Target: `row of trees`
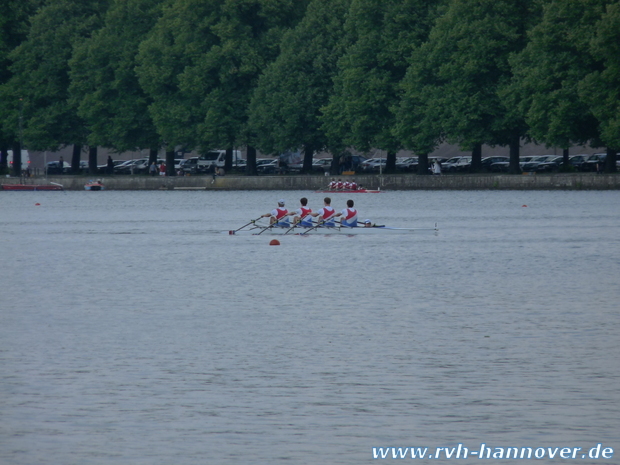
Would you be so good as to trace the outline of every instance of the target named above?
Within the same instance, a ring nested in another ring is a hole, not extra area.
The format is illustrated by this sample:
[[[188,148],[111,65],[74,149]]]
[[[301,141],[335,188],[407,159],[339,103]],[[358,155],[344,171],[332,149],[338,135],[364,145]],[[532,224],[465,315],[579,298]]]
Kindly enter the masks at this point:
[[[420,157],[420,173],[427,173],[428,155],[444,140],[472,151],[474,171],[479,166],[482,144],[510,146],[510,172],[519,172],[519,142],[527,139],[568,150],[574,143],[608,148],[606,171],[615,171],[615,154],[620,145],[620,1],[612,0],[284,0],[5,0],[0,7],[0,162],[6,163],[6,149],[18,155],[22,144],[33,150],[53,150],[73,144],[72,165],[77,171],[82,147],[90,147],[90,166],[95,168],[98,145],[120,151],[150,149],[153,159],[163,146],[171,159],[176,148],[197,149],[247,147],[248,175],[255,175],[256,148],[267,154],[303,148],[305,170],[310,170],[314,151],[327,150],[337,155],[349,146],[365,152],[372,148],[387,151],[387,171],[394,169],[396,151],[410,148]]]

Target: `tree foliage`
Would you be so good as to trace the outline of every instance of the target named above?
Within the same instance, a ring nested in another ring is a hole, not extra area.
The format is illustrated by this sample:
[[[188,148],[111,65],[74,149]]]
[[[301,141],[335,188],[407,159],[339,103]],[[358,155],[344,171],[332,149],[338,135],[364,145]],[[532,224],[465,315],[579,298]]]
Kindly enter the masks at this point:
[[[148,106],[151,101],[139,84],[135,70],[138,48],[143,36],[150,31],[160,14],[161,0],[113,0],[105,16],[105,24],[90,37],[77,44],[70,62],[71,71],[70,76],[71,80],[70,91],[72,103],[78,110],[78,115],[84,120],[88,130],[88,144],[113,148],[119,151],[135,150],[143,148],[159,148],[161,139],[148,112]]]
[[[46,4],[34,15],[27,39],[12,51],[10,57],[13,61],[11,68],[13,75],[7,84],[8,89],[16,97],[23,99],[23,137],[29,148],[41,150],[55,149],[62,145],[86,142],[87,133],[83,121],[78,117],[76,107],[69,102],[68,88],[70,84],[69,69],[69,62],[73,48],[76,44],[88,36],[101,25],[101,17],[108,3],[104,0],[58,0]]]
[[[576,143],[607,146],[609,154],[620,146],[620,6],[616,0],[330,0],[7,0],[0,5],[0,152],[23,139],[31,149],[54,149],[67,144],[101,145],[121,150],[165,146],[169,154],[177,147],[206,149],[248,146],[249,174],[255,174],[255,146],[270,154],[304,147],[305,167],[309,170],[313,151],[326,148],[336,154],[351,146],[361,151],[380,149],[388,152],[388,170],[394,166],[396,151],[404,146],[417,152],[423,173],[428,155],[442,139],[458,143],[479,157],[481,144],[511,146],[511,171],[518,172],[519,140],[529,138],[566,149]],[[608,157],[607,170],[615,169],[615,157]]]
[[[256,138],[258,147],[265,153],[276,153],[304,147],[307,155],[304,160],[304,169],[309,172],[312,162],[312,153],[327,147],[327,138],[321,127],[321,107],[327,104],[332,88],[332,78],[336,71],[337,61],[342,54],[342,32],[344,20],[351,0],[314,0],[308,7],[306,14],[298,26],[286,33],[283,38],[281,52],[275,61],[269,65],[261,76],[251,101],[250,110],[250,127]]]

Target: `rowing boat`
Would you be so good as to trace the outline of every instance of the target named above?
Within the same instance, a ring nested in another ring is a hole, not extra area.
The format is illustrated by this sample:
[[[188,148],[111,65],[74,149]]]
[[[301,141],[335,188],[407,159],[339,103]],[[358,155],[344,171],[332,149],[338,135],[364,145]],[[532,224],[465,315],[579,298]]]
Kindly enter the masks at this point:
[[[235,231],[234,235],[308,235],[347,235],[402,234],[407,234],[425,231],[431,231],[438,232],[439,230],[436,222],[432,228],[405,228],[384,226],[362,227],[342,227],[344,226],[307,228],[297,226],[292,229],[290,227],[262,226],[256,224],[251,228]],[[225,232],[230,234],[230,230]]]

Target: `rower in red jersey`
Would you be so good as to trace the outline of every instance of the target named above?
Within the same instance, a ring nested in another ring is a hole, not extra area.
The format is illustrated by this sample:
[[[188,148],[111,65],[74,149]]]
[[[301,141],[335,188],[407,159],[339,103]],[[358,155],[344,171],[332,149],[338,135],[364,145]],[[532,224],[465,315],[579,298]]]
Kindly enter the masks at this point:
[[[308,200],[305,197],[300,199],[301,207],[293,212],[288,213],[289,216],[294,215],[293,222],[294,225],[298,225],[304,227],[312,227],[313,225],[311,213],[313,213],[311,209],[307,207]]]
[[[278,207],[273,210],[269,213],[260,216],[263,217],[270,217],[270,224],[281,227],[290,227],[289,220],[287,215],[288,211],[285,207],[285,202],[283,198],[278,201]]]
[[[318,217],[318,221],[322,226],[331,227],[335,227],[335,223],[334,219],[335,215],[335,211],[333,207],[331,207],[331,200],[328,196],[324,200],[324,206],[316,212],[310,214],[314,217]]]

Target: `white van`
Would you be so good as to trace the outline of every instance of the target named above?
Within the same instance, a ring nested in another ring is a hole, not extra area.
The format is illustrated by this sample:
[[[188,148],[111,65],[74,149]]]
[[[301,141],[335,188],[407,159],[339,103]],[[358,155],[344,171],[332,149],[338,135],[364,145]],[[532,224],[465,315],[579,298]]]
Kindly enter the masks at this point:
[[[21,150],[21,163],[22,165],[21,170],[23,171],[27,170],[30,165],[29,151],[25,150]],[[7,165],[11,171],[12,173],[13,169],[13,151],[8,149]]]
[[[225,162],[226,150],[211,150],[199,156],[196,169],[203,172],[211,171],[215,167],[224,168]],[[232,157],[233,168],[241,163],[241,151],[237,150],[233,150]]]

